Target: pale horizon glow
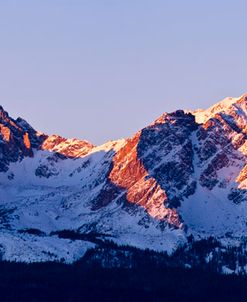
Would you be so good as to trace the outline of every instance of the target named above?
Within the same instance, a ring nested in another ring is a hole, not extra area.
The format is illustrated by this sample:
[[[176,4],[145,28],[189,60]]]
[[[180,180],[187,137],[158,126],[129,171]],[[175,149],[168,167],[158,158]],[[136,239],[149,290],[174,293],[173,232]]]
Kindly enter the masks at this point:
[[[238,97],[247,91],[246,77],[247,63],[246,56],[247,50],[245,16],[247,5],[246,1],[208,1],[203,3],[195,0],[182,1],[152,0],[39,0],[35,1],[27,0],[0,0],[0,104],[15,118],[19,116],[25,119],[37,130],[50,134],[54,133],[67,137],[75,137],[87,140],[95,144],[100,144],[112,139],[128,137],[157,118],[164,112],[169,112],[179,109],[191,109],[206,108],[226,97]]]

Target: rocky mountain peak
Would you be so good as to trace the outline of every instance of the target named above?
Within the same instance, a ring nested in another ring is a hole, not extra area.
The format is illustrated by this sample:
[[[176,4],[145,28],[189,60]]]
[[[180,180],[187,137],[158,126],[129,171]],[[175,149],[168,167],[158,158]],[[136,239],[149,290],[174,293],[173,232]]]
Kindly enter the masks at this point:
[[[217,103],[205,110],[201,109],[200,109],[193,111],[187,111],[193,114],[197,123],[202,124],[219,113],[228,113],[233,110],[236,110],[236,108],[245,106],[244,107],[246,108],[247,104],[247,94],[243,94],[242,96],[238,98],[228,97]]]
[[[0,104],[0,121],[1,123],[8,122],[10,121],[8,112],[4,110],[4,109]]]

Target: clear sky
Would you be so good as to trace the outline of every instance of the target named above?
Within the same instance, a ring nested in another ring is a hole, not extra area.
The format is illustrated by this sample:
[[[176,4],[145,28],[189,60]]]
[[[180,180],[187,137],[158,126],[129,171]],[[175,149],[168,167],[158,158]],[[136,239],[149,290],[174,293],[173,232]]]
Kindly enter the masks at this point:
[[[114,139],[128,136],[148,124],[164,112],[182,108],[191,108],[206,107],[227,96],[238,96],[247,91],[247,28],[246,23],[247,1],[199,0],[48,0],[0,0],[0,102],[13,117],[21,116],[31,123],[36,129],[49,133],[56,133],[69,137],[76,137],[88,140],[98,144],[110,139]]]

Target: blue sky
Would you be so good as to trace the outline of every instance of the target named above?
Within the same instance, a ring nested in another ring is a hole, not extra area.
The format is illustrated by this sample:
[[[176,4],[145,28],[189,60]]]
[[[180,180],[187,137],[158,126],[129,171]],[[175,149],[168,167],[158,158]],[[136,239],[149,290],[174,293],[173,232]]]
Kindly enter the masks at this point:
[[[209,1],[124,0],[0,0],[0,102],[14,117],[21,116],[28,120],[36,129],[49,133],[58,133],[65,136],[87,139],[98,145],[107,140],[129,136],[155,119],[165,111],[172,111],[179,108],[192,108],[206,107],[227,96],[238,96],[247,91],[246,73],[247,67],[247,32],[246,19],[247,3],[243,1]]]

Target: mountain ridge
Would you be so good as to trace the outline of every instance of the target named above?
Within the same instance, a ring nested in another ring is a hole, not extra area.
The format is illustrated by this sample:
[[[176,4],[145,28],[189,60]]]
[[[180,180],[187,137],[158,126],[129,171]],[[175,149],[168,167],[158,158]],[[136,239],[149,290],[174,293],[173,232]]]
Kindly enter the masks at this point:
[[[246,161],[247,149],[246,137],[247,133],[247,99],[244,95],[239,98],[228,98],[204,111],[179,110],[163,114],[151,124],[129,138],[116,141],[110,141],[100,146],[95,146],[86,141],[74,139],[66,139],[56,135],[48,136],[36,131],[24,120],[20,118],[13,120],[0,106],[0,223],[2,232],[0,236],[0,249],[3,260],[30,261],[40,261],[64,259],[68,262],[72,262],[81,257],[86,250],[96,245],[91,242],[71,242],[67,239],[48,235],[68,228],[83,233],[97,232],[110,236],[115,243],[167,252],[171,254],[186,243],[191,235],[198,239],[212,236],[225,242],[226,245],[235,245],[244,239],[247,229],[246,221],[247,207],[247,165]],[[22,232],[26,229],[36,229],[47,235],[42,237]],[[23,253],[18,252],[15,241],[23,248]]]

